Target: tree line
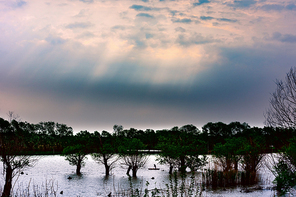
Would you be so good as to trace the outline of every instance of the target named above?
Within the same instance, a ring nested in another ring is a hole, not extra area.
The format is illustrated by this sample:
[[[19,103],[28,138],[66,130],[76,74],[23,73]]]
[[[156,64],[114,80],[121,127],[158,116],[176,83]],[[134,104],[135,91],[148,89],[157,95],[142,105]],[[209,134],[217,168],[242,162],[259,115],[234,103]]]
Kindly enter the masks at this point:
[[[295,134],[296,130],[289,128],[282,128],[266,127],[262,128],[254,127],[250,127],[247,123],[233,122],[227,124],[220,122],[214,123],[210,122],[203,126],[201,130],[191,124],[185,125],[181,127],[174,127],[170,129],[154,130],[150,129],[142,130],[138,130],[134,128],[125,129],[120,125],[114,125],[113,132],[104,131],[100,132],[96,131],[93,132],[83,131],[73,134],[73,129],[67,125],[53,122],[42,122],[34,124],[13,119],[8,121],[0,117],[0,152],[6,175],[4,188],[2,196],[10,196],[11,182],[17,170],[27,166],[33,165],[35,161],[30,155],[47,154],[59,154],[64,155],[71,165],[75,165],[77,175],[81,174],[81,169],[85,163],[86,155],[90,154],[95,161],[105,166],[105,175],[108,176],[115,163],[119,162],[127,167],[127,175],[131,171],[133,177],[136,177],[138,169],[144,166],[147,159],[147,154],[142,150],[159,150],[158,157],[159,163],[168,165],[169,173],[172,173],[174,169],[184,173],[187,167],[193,172],[207,164],[207,155],[211,154],[215,156],[222,167],[224,172],[232,172],[238,170],[238,164],[241,164],[246,173],[248,183],[253,183],[256,179],[256,172],[261,164],[262,154],[282,151],[283,147],[289,147],[290,141]]]

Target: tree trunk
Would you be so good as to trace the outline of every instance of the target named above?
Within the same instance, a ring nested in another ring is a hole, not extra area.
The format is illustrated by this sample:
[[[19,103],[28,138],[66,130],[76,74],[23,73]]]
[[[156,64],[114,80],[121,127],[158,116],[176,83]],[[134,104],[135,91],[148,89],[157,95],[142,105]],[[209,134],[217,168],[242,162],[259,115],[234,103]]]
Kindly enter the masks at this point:
[[[136,177],[137,169],[138,171],[138,166],[136,164],[134,167],[133,165],[132,172],[132,176],[135,177]]]
[[[77,175],[81,175],[81,160],[79,159],[77,164],[76,173]]]
[[[129,173],[132,168],[132,166],[129,166],[127,170],[127,173],[125,174],[129,175]]]
[[[106,164],[104,164],[105,166],[105,175],[108,176],[109,176],[110,172],[109,174],[110,168],[111,167]]]
[[[172,174],[173,172],[173,167],[174,166],[170,165],[169,170],[169,174]]]
[[[6,175],[4,189],[2,195],[2,197],[9,197],[10,195],[11,190],[12,186],[12,175],[13,171],[11,167],[11,166],[6,164]]]
[[[182,156],[180,157],[181,165],[179,169],[179,170],[181,173],[185,173],[186,171],[185,158],[186,157]]]

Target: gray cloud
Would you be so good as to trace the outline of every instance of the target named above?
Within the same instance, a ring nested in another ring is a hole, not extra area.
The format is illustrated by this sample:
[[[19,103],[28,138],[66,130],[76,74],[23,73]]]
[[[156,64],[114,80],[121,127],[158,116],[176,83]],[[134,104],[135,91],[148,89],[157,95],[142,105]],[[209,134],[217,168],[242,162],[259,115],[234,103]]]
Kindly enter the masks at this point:
[[[146,40],[147,39],[149,39],[154,37],[154,35],[149,33],[145,33]]]
[[[80,38],[91,38],[96,37],[94,36],[96,35],[91,32],[85,32],[81,34],[77,37]]]
[[[172,22],[177,23],[184,23],[188,24],[192,22],[193,21],[189,18],[185,18],[181,19],[177,18],[178,19],[172,19]]]
[[[81,29],[88,28],[93,26],[95,25],[89,22],[76,22],[74,23],[73,23],[66,25],[66,28],[72,29],[83,28]]]
[[[193,2],[193,6],[198,6],[203,4],[210,3],[210,1],[208,0],[199,0],[198,2],[194,3]]]
[[[263,10],[266,11],[275,11],[290,10],[296,10],[296,5],[294,4],[289,4],[285,6],[280,4],[268,4],[264,5],[258,8]]]
[[[158,11],[162,9],[162,8],[149,7],[140,5],[133,4],[135,5],[133,5],[128,8],[133,9],[137,11]]]
[[[208,16],[200,16],[200,19],[203,20],[211,20],[216,18],[209,16]]]
[[[22,0],[17,0],[15,1],[10,1],[4,2],[6,1],[2,2],[6,4],[4,5],[8,5],[10,7],[15,9],[25,7],[23,6],[27,5],[27,2]],[[2,3],[1,1],[0,3]]]
[[[235,19],[221,18],[217,18],[218,21],[229,22],[237,22],[237,20]]]
[[[292,3],[286,6],[287,11],[288,10],[296,10],[296,5],[293,3]]]
[[[115,30],[125,30],[126,28],[126,27],[121,25],[118,25],[114,26],[110,29]]]
[[[285,7],[285,6],[277,4],[267,4],[262,6],[259,8],[266,11],[277,10],[275,11],[280,11],[286,8]]]
[[[84,9],[83,9],[81,10],[80,11],[77,15],[74,16],[77,17],[83,17],[87,16],[88,10]]]
[[[233,3],[228,3],[228,7],[229,6],[236,8],[247,8],[251,7],[251,6],[256,4],[258,2],[255,0],[234,0]]]
[[[200,19],[203,20],[211,20],[215,19],[219,21],[228,22],[237,22],[237,20],[235,19],[221,18],[216,18],[209,16],[200,16]]]
[[[130,9],[133,9],[139,11],[150,11],[153,9],[151,8],[146,6],[138,5],[134,5],[130,6]]]
[[[95,1],[93,0],[78,0],[85,3],[93,3]]]
[[[17,2],[16,0],[15,6],[17,7],[21,7],[27,4],[28,3],[22,0],[18,0]]]
[[[177,27],[176,29],[175,27],[175,31],[179,32],[183,32],[182,33],[187,31],[185,29],[181,27]]]
[[[283,35],[279,32],[274,32],[272,36],[272,39],[275,40],[286,43],[296,43],[296,35],[289,34],[285,34]]]
[[[184,46],[199,45],[211,43],[216,42],[220,42],[220,41],[213,38],[209,36],[205,37],[200,34],[195,33],[194,35],[189,36],[183,35],[185,34],[180,34],[177,39],[176,42],[181,45]]]
[[[64,39],[59,37],[50,35],[51,36],[48,36],[45,40],[52,45],[61,45],[67,42],[68,41]]]
[[[154,16],[146,13],[140,13],[135,16],[139,17],[143,17],[150,18],[154,18]]]

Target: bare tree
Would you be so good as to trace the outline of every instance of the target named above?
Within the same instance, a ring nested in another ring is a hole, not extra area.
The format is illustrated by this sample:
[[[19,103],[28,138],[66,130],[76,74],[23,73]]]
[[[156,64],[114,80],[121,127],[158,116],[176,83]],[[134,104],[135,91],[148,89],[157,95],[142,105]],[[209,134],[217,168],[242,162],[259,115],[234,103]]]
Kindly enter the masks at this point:
[[[5,183],[4,188],[2,193],[2,197],[6,197],[10,195],[12,187],[12,180],[15,175],[21,172],[24,168],[33,166],[37,162],[38,158],[32,157],[24,154],[26,148],[26,144],[24,140],[26,134],[17,121],[13,120],[9,122],[1,118],[0,119],[0,156],[3,163],[3,173],[5,173]]]
[[[296,68],[291,68],[289,72],[287,73],[284,81],[280,80],[276,80],[276,91],[272,94],[272,98],[270,100],[270,108],[266,111],[265,116],[266,119],[265,124],[268,126],[286,128],[296,128]],[[275,179],[277,190],[281,190],[285,192],[296,185],[296,137],[290,139],[290,141],[288,146],[282,149],[277,158],[272,160],[274,164],[272,168],[268,166],[274,174],[276,178]]]
[[[265,119],[265,124],[268,126],[276,127],[291,128],[296,128],[296,68],[291,68],[289,72],[287,73],[284,81],[280,80],[276,80],[276,90],[272,95],[271,99],[270,100],[270,108],[266,111],[265,115],[266,121]]]

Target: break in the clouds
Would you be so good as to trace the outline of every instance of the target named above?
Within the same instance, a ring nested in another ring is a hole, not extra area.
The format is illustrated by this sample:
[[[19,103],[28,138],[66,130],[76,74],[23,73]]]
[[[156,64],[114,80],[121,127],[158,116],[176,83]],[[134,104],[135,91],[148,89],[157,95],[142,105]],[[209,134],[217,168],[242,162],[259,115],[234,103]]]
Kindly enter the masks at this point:
[[[145,128],[168,128],[191,123],[200,127],[209,122],[221,121],[228,123],[234,121],[246,122],[255,126],[263,126],[264,119],[263,114],[268,105],[270,94],[275,88],[274,81],[283,77],[296,60],[295,55],[296,34],[295,25],[295,5],[292,1],[268,0],[237,0],[215,1],[206,0],[188,1],[162,1],[156,0],[122,1],[64,0],[58,1],[30,0],[26,1],[0,1],[0,114],[3,118],[8,111],[13,111],[21,116],[23,120],[35,123],[42,121],[56,121],[73,127],[75,131],[84,130],[106,130],[111,131],[114,124],[121,124],[125,127]]]

